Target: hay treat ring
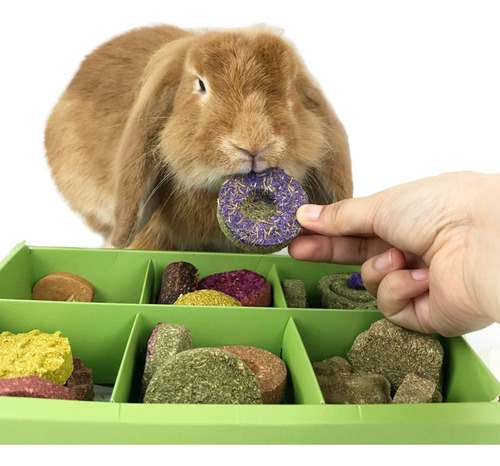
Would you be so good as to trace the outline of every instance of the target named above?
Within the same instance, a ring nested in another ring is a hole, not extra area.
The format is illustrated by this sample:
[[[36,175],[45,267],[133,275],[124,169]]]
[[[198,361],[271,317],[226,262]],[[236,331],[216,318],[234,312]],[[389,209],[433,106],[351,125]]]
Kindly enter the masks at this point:
[[[307,195],[298,181],[286,174],[282,169],[272,168],[258,173],[251,172],[246,175],[237,175],[227,180],[220,190],[218,202],[217,217],[222,230],[232,243],[247,251],[261,253],[269,253],[279,251],[288,245],[303,230],[296,218],[297,209],[308,202]]]

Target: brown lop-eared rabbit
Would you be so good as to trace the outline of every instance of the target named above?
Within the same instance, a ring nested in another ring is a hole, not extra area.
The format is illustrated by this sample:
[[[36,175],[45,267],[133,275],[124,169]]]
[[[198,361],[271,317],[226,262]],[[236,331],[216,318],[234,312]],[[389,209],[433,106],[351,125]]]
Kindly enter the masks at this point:
[[[55,107],[48,121],[45,136],[46,153],[55,182],[73,209],[79,212],[93,229],[104,234],[113,247],[138,249],[235,251],[218,226],[216,215],[218,191],[228,176],[279,167],[302,183],[311,202],[325,204],[352,196],[352,175],[347,138],[342,125],[291,44],[270,29],[260,27],[226,31],[192,32],[169,26],[160,26],[133,30],[110,40],[86,57],[77,73]]]

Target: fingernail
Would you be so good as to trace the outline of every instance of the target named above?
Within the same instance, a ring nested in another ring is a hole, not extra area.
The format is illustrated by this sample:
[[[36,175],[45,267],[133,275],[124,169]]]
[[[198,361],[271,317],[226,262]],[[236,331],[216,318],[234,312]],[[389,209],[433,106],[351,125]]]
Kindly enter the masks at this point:
[[[300,219],[311,221],[317,221],[323,208],[324,207],[320,205],[308,204],[300,207],[297,212],[297,217]]]
[[[423,269],[416,269],[411,271],[411,275],[414,280],[419,281],[427,280],[429,277],[429,271],[428,267]]]
[[[377,259],[375,263],[375,268],[378,270],[383,271],[388,269],[392,267],[392,251],[390,248],[390,250]]]

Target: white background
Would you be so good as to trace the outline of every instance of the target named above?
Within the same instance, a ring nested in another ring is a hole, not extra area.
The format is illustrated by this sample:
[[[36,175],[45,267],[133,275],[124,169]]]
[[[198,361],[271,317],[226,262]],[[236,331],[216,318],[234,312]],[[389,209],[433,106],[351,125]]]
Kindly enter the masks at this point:
[[[30,245],[102,247],[103,239],[88,229],[78,216],[71,211],[52,183],[44,155],[43,136],[45,122],[52,108],[77,69],[82,58],[100,44],[118,34],[135,27],[165,23],[187,28],[237,27],[263,23],[283,28],[287,37],[293,41],[333,105],[349,134],[354,174],[355,196],[363,196],[403,182],[448,171],[466,170],[500,172],[500,25],[499,3],[492,1],[323,1],[219,1],[215,0],[161,1],[88,1],[3,2],[0,13],[0,213],[0,260],[22,239]],[[475,349],[482,354],[491,347],[500,348],[500,325],[495,325],[467,337]]]

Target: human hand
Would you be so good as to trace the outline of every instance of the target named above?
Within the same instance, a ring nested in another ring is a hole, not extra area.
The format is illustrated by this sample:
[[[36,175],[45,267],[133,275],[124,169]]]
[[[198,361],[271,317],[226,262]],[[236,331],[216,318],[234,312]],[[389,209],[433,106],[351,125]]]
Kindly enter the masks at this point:
[[[297,219],[306,230],[306,234],[295,239],[289,246],[289,253],[294,259],[349,264],[362,264],[362,277],[366,288],[377,297],[380,311],[396,324],[425,333],[439,333],[445,336],[458,335],[482,328],[500,319],[500,175],[487,175],[469,172],[458,172],[423,179],[397,186],[367,197],[341,201],[327,206],[303,205],[297,212]]]

